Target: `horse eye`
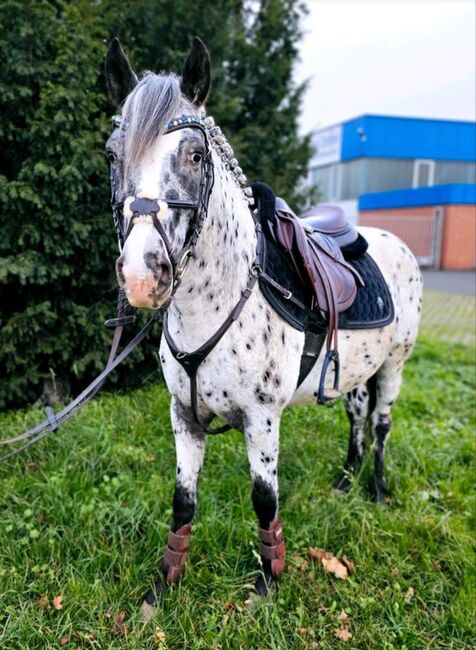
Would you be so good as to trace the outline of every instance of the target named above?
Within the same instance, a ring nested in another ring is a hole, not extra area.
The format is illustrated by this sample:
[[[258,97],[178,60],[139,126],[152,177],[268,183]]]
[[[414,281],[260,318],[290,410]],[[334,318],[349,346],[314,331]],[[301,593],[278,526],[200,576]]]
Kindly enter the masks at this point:
[[[203,159],[203,153],[199,151],[195,151],[194,153],[193,151],[191,158],[192,162],[196,164],[200,163]]]
[[[116,162],[117,160],[117,155],[111,150],[106,150],[105,154],[110,164],[111,163],[112,164]]]

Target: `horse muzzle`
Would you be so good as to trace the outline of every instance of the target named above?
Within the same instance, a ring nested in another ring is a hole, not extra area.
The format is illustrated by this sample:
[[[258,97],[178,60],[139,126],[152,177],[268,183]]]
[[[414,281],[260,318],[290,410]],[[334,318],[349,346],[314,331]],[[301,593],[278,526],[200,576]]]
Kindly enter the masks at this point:
[[[145,261],[148,268],[146,272],[139,272],[125,264],[123,254],[119,257],[116,263],[116,273],[119,286],[123,289],[129,302],[133,307],[149,309],[158,309],[169,299],[172,292],[173,282],[173,276],[171,264],[165,260],[159,261],[157,254],[150,253],[145,255]]]

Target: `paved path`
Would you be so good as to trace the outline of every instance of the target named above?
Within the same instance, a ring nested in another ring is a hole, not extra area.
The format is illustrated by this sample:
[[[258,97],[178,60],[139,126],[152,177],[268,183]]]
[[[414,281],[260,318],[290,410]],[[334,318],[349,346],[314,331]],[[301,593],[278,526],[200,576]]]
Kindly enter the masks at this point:
[[[474,296],[476,295],[476,273],[471,271],[435,271],[425,270],[422,272],[424,283],[424,289],[427,290],[455,294]]]

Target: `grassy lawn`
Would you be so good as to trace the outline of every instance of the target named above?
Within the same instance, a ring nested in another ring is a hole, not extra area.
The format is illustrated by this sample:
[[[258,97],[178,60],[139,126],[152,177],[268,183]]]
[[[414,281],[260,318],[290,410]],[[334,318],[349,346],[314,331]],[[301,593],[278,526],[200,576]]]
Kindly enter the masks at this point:
[[[277,595],[261,602],[253,612],[243,606],[256,573],[257,525],[251,505],[248,467],[242,436],[236,432],[209,439],[201,486],[201,496],[188,571],[182,585],[169,595],[153,621],[145,627],[140,621],[138,607],[161,554],[170,520],[175,458],[168,416],[168,395],[162,386],[149,386],[123,396],[104,393],[55,436],[0,468],[0,648],[30,650],[39,648],[200,649],[370,648],[375,649],[474,648],[474,402],[474,348],[421,340],[408,366],[401,397],[394,409],[394,431],[388,447],[387,475],[394,494],[388,506],[379,509],[370,502],[366,489],[372,463],[365,465],[348,498],[335,497],[330,488],[346,452],[347,426],[343,406],[295,408],[284,414],[280,466],[281,514],[285,524],[289,563]],[[355,562],[355,571],[345,580],[330,576],[308,554],[309,547],[322,547],[341,557],[345,554]],[[38,410],[0,416],[2,438],[12,435],[43,416]],[[334,631],[346,626],[353,637],[346,641],[337,639]]]

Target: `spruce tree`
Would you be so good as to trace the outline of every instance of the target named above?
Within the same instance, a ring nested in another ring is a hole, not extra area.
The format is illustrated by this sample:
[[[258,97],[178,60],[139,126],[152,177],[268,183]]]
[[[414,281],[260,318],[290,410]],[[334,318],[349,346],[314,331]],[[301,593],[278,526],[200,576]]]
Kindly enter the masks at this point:
[[[263,179],[294,204],[303,199],[297,188],[307,169],[310,152],[307,138],[298,138],[296,122],[303,89],[293,86],[292,71],[304,8],[299,0],[262,0],[250,5],[239,0],[202,0],[194,5],[178,0],[172,6],[163,0],[103,0],[99,4],[84,0],[8,0],[0,4],[0,141],[0,198],[2,219],[0,223],[0,407],[30,403],[45,395],[45,386],[57,385],[57,393],[64,398],[68,388],[75,393],[98,373],[106,361],[110,332],[103,327],[104,319],[114,314],[117,288],[113,269],[117,251],[109,208],[108,168],[102,152],[110,129],[111,108],[106,101],[102,79],[103,59],[109,39],[118,34],[137,72],[171,70],[179,73],[194,34],[199,35],[211,49],[213,86],[208,109],[228,135],[248,179]],[[123,386],[159,376],[157,331],[111,379]]]

